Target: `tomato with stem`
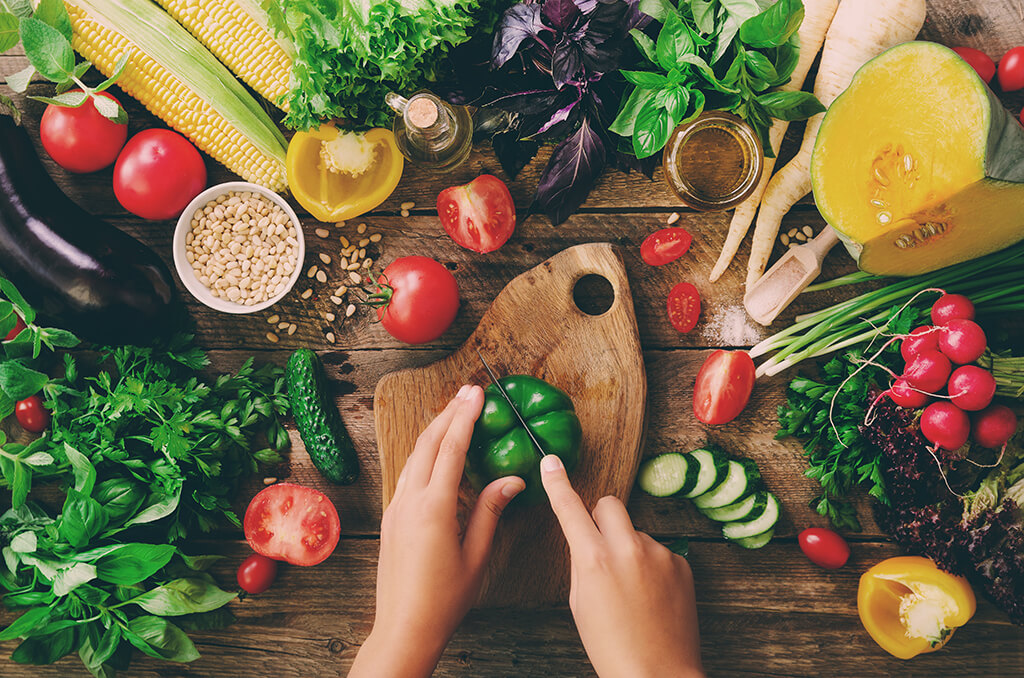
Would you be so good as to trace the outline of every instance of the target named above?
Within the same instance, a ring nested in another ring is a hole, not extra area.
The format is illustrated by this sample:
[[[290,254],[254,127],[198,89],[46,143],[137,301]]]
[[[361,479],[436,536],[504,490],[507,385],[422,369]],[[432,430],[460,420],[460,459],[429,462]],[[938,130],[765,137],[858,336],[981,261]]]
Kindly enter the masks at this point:
[[[660,229],[646,237],[641,246],[641,257],[647,265],[660,266],[673,262],[683,256],[688,250],[692,242],[692,235],[682,227]]]
[[[75,108],[53,104],[48,105],[40,119],[40,135],[42,146],[54,161],[64,169],[74,173],[89,173],[98,171],[114,163],[125,144],[128,127],[126,123],[117,123],[103,116],[96,108],[92,98],[88,96],[83,104]],[[117,103],[117,99],[107,92],[97,94]]]
[[[694,388],[694,413],[698,420],[706,424],[717,425],[728,423],[734,419],[743,411],[750,399],[755,380],[755,367],[752,359],[746,351],[727,351],[719,349],[712,353],[703,364],[697,375]]]
[[[447,188],[440,193],[437,200],[437,209],[442,225],[449,236],[458,244],[475,252],[484,253],[495,251],[505,244],[513,233],[516,222],[516,212],[510,191],[504,182],[492,175],[483,174],[467,184]]]
[[[340,539],[340,523],[337,510],[327,496],[317,490],[290,483],[277,483],[259,492],[251,501],[246,510],[243,522],[243,529],[250,547],[260,555],[277,560],[283,560],[295,565],[310,566],[318,564],[331,555]]]
[[[686,333],[694,329],[699,319],[701,311],[701,303],[699,291],[693,284],[685,282],[675,285],[669,294],[667,302],[668,315],[671,323],[676,330],[682,333]]]
[[[453,274],[437,261],[424,256],[409,256],[397,259],[387,266],[375,285],[375,291],[367,298],[367,303],[377,309],[378,318],[388,333],[397,340],[410,344],[421,344],[435,340],[447,330],[455,319],[459,306],[459,290]]]

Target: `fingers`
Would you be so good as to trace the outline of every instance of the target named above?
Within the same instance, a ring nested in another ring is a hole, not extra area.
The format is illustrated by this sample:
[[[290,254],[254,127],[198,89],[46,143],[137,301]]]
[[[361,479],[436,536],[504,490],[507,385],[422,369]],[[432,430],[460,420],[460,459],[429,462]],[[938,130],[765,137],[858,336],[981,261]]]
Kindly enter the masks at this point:
[[[585,506],[572,487],[560,458],[555,455],[546,455],[541,460],[541,479],[552,508],[567,539],[571,552],[598,540],[600,535],[596,526]]]
[[[454,416],[456,410],[462,401],[460,397],[470,388],[467,384],[461,388],[456,397],[451,400],[445,408],[423,431],[418,438],[413,451],[406,463],[400,475],[399,481],[403,486],[411,484],[417,486],[426,485],[429,480],[440,444]]]
[[[459,402],[446,432],[439,445],[429,483],[432,492],[436,491],[444,496],[450,496],[454,503],[464,470],[466,456],[471,440],[475,423],[481,412],[484,401],[484,391],[478,386],[471,386],[468,390],[460,391]]]
[[[475,571],[484,566],[489,557],[498,521],[503,511],[511,500],[525,488],[525,482],[521,478],[513,476],[499,479],[486,486],[479,496],[470,516],[466,529],[463,545],[465,555],[470,566]]]
[[[621,500],[613,496],[606,496],[599,500],[593,512],[593,519],[602,535],[613,541],[618,541],[626,539],[635,539],[637,534],[626,509]]]

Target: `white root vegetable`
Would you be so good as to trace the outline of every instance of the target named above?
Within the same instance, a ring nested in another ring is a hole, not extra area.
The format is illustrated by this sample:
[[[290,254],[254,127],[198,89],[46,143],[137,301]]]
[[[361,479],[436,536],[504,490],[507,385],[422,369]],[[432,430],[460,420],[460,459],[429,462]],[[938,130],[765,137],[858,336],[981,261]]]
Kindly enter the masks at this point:
[[[709,277],[711,282],[717,281],[729,266],[747,233],[770,180],[782,142],[789,125],[788,121],[776,120],[769,131],[770,145],[776,157],[765,158],[761,179],[751,196],[737,207],[731,220],[727,237],[721,253]],[[777,89],[783,91],[797,91],[801,89],[813,62],[821,48],[825,37],[839,4],[839,0],[804,0],[805,15],[798,32],[800,47],[799,59],[789,82]]]
[[[842,0],[826,36],[814,92],[826,108],[849,86],[857,70],[868,61],[891,47],[914,39],[922,28],[926,13],[925,0]],[[748,267],[746,284],[748,288],[764,273],[783,217],[797,202],[811,191],[810,161],[817,134],[824,117],[824,112],[808,120],[801,148],[795,157],[772,178],[765,192],[757,219]]]

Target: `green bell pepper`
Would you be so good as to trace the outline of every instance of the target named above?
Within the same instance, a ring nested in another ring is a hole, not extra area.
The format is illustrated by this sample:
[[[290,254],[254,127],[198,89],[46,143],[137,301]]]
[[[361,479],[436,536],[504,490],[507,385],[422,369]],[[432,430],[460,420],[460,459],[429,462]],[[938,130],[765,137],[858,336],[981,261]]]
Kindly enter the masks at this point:
[[[466,465],[466,474],[478,490],[497,478],[515,475],[524,479],[527,487],[513,501],[524,504],[538,504],[546,497],[540,478],[539,465],[541,454],[495,385],[491,384],[485,390],[485,400],[482,412],[476,423]],[[545,452],[559,456],[569,473],[578,465],[582,437],[582,430],[571,400],[565,392],[535,377],[527,375],[512,375],[500,379],[501,384]]]

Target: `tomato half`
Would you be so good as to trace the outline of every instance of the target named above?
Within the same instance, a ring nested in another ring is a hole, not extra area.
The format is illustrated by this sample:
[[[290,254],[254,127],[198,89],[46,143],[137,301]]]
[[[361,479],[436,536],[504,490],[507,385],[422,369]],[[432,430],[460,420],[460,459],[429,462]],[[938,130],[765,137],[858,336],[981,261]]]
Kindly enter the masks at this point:
[[[16,315],[16,324],[10,331],[5,338],[4,341],[10,341],[16,338],[20,332],[26,328],[26,325],[22,318],[18,315]]]
[[[334,550],[340,538],[340,523],[337,511],[328,497],[318,490],[289,483],[278,483],[259,492],[251,501],[246,511],[243,523],[244,533],[251,548],[263,556],[301,566],[313,566],[325,560]]]
[[[726,423],[736,418],[746,406],[749,401],[755,381],[755,365],[746,351],[733,351],[717,350],[706,359],[697,375],[694,388],[694,412],[697,419],[706,424],[717,425]]]
[[[40,122],[40,136],[43,147],[53,160],[64,169],[76,173],[86,173],[98,171],[114,163],[127,139],[127,125],[113,122],[98,112],[91,97],[79,107],[73,108],[51,104],[45,109]],[[107,92],[98,94],[116,102],[116,98]]]
[[[43,405],[42,399],[37,393],[23,400],[17,402],[15,406],[15,416],[22,428],[31,433],[41,433],[46,430],[50,422],[50,415]]]
[[[848,561],[850,554],[850,547],[843,537],[828,528],[809,528],[802,531],[799,535],[798,540],[800,548],[810,561],[819,566],[828,569],[837,569],[843,567]]]
[[[253,594],[262,593],[269,589],[276,577],[278,568],[277,561],[260,554],[256,553],[246,558],[239,567],[237,573],[238,586],[248,593]]]
[[[644,262],[653,266],[658,266],[670,263],[678,259],[687,252],[692,242],[692,235],[683,228],[664,228],[649,235],[643,242],[641,246],[641,256]]]
[[[454,276],[440,263],[430,258],[419,256],[410,256],[397,259],[388,266],[378,280],[378,290],[370,298],[371,304],[377,305],[378,318],[387,332],[397,340],[410,344],[421,344],[439,338],[455,320],[459,305],[459,291]]]
[[[700,293],[692,283],[684,282],[674,286],[669,294],[667,304],[669,319],[675,329],[683,334],[693,330],[699,319],[701,308]]]
[[[198,150],[183,136],[167,129],[149,129],[137,134],[128,141],[116,162],[113,179],[115,197],[126,210],[144,219],[153,220],[164,220],[178,217],[191,200],[206,188],[207,173],[203,159]]]
[[[952,49],[971,66],[986,83],[990,83],[996,72],[996,66],[992,59],[986,54],[978,49],[967,47],[957,47]]]
[[[492,175],[484,174],[467,184],[447,188],[440,193],[437,200],[437,209],[442,225],[449,236],[459,245],[479,253],[488,253],[496,250],[506,243],[513,233],[516,221],[515,207],[510,192],[504,182]]]
[[[1024,88],[1024,46],[1019,46],[1011,49],[1006,52],[998,64],[998,73],[999,83],[1002,91],[1007,92],[1015,91]]]

